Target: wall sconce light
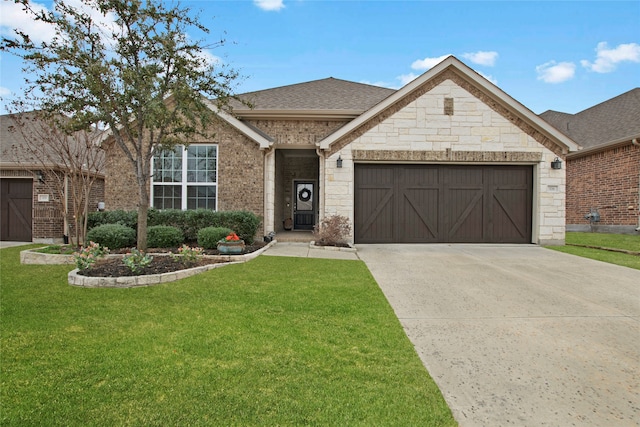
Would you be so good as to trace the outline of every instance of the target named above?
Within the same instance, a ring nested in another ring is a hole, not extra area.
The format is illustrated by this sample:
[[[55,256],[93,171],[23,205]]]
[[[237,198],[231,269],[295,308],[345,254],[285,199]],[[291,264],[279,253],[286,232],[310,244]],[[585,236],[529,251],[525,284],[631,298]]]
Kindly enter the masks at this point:
[[[562,162],[557,156],[551,163],[551,168],[554,169],[561,169],[562,167]]]
[[[36,177],[40,183],[44,183],[45,179],[45,175],[43,171],[39,170],[37,171],[36,172]]]
[[[340,154],[337,160],[337,168],[342,168],[343,163],[343,159],[342,161]]]

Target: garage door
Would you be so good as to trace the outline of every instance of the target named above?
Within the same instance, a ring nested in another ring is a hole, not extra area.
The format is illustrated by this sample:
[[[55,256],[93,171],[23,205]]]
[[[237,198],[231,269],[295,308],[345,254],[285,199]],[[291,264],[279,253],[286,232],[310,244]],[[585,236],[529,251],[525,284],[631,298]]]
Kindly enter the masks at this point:
[[[379,165],[357,164],[355,170],[355,213],[354,230],[356,243],[531,243],[532,179],[532,166],[469,166],[437,165]]]
[[[32,198],[33,180],[29,179],[0,179],[0,240],[7,241],[23,241],[30,242],[32,239]]]

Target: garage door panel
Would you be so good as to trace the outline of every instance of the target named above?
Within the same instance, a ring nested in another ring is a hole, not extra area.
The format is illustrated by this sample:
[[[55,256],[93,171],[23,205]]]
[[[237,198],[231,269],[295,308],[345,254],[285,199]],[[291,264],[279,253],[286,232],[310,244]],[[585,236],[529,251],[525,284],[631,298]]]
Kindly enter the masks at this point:
[[[390,167],[382,168],[362,167],[356,169],[355,181],[358,186],[355,203],[361,207],[356,212],[354,229],[357,241],[366,242],[393,242],[393,209],[394,203],[393,176],[394,170]]]
[[[531,243],[532,175],[532,166],[382,165],[356,165],[355,196],[355,217],[356,243],[422,242],[489,243],[495,242]]]

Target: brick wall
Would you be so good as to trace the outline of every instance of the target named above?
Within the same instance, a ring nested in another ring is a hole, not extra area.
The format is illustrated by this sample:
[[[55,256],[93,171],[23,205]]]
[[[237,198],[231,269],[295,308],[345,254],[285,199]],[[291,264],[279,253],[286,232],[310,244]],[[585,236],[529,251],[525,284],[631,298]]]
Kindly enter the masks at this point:
[[[207,139],[199,137],[193,139],[190,144],[205,143],[218,145],[218,211],[241,210],[248,210],[262,217],[264,212],[263,183],[264,175],[263,170],[263,154],[256,143],[223,122],[219,122],[208,132],[213,136]],[[137,186],[132,164],[122,153],[119,147],[115,144],[111,144],[107,149],[105,195],[106,210],[122,209],[127,210],[137,210],[138,200]],[[261,227],[257,236],[261,236],[263,232]]]
[[[316,120],[249,120],[247,123],[260,129],[274,139],[274,143],[282,148],[282,145],[312,145],[315,149],[315,143],[333,132],[349,122],[349,120],[324,120],[320,121]]]
[[[566,208],[567,224],[578,224],[586,225],[590,222],[583,217],[593,208],[597,208],[601,217],[599,225],[637,225],[638,221],[640,173],[640,147],[633,146],[630,142],[626,145],[609,149],[589,155],[567,159],[567,197]]]

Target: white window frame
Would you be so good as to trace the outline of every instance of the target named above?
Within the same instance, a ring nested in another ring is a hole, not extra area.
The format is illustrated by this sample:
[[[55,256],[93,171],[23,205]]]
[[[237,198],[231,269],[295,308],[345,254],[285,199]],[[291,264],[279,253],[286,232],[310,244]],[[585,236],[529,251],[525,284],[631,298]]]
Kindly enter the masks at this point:
[[[187,206],[188,202],[188,187],[193,187],[202,186],[215,188],[215,206],[213,210],[217,212],[218,199],[219,165],[219,145],[214,143],[201,144],[200,143],[187,146],[181,144],[174,147],[182,147],[181,171],[182,175],[180,182],[154,182],[155,169],[154,166],[156,155],[151,159],[150,176],[150,197],[149,204],[153,208],[155,185],[177,186],[181,186],[181,210],[188,210]],[[206,147],[215,147],[216,151],[216,165],[215,163],[216,178],[216,182],[191,182],[187,180],[188,168],[188,148],[193,146]]]

